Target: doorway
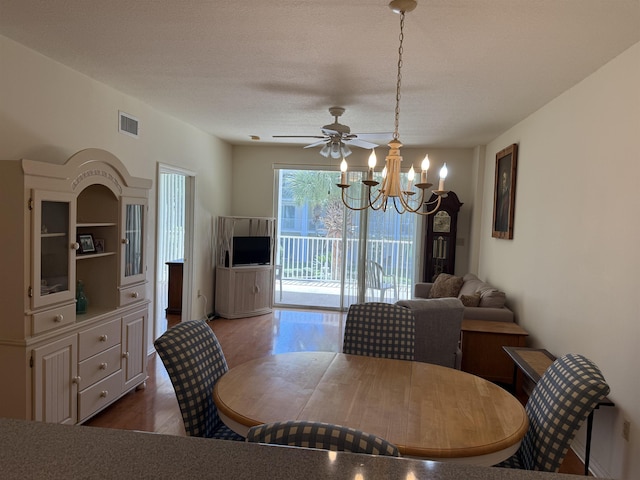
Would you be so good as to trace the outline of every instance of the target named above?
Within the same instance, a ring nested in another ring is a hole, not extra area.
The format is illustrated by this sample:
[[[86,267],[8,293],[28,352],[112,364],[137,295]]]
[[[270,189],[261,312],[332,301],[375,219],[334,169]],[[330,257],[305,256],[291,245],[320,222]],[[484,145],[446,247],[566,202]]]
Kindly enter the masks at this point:
[[[167,314],[179,315],[181,320],[191,318],[191,309],[192,271],[191,262],[193,247],[193,220],[195,173],[168,165],[159,164],[157,179],[158,190],[157,215],[155,299],[155,339],[167,330]]]

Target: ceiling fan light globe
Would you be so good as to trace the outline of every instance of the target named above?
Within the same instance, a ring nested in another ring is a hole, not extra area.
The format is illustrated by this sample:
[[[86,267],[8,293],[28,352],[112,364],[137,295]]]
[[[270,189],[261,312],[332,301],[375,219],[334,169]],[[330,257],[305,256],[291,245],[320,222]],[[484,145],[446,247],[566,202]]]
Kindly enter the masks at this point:
[[[330,153],[332,158],[341,158],[342,154],[341,150],[340,145],[339,143],[333,142],[330,147]]]
[[[325,157],[329,157],[330,153],[330,146],[327,144],[321,149],[320,154]]]
[[[348,145],[344,144],[342,146],[342,153],[344,157],[349,156],[352,152]]]

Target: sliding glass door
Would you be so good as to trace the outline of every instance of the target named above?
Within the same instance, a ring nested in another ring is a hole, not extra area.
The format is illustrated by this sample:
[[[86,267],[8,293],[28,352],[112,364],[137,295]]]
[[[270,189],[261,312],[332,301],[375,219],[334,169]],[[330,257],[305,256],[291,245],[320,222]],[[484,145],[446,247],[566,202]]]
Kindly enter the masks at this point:
[[[350,304],[371,301],[395,302],[399,299],[410,298],[414,280],[416,251],[414,247],[417,221],[417,215],[400,215],[395,210],[386,212],[366,210],[354,211],[346,208],[341,201],[341,191],[336,186],[340,179],[340,173],[322,170],[280,169],[277,176],[277,232],[274,301],[275,305],[317,308],[346,309]],[[357,197],[361,172],[351,172],[349,177],[351,196]]]

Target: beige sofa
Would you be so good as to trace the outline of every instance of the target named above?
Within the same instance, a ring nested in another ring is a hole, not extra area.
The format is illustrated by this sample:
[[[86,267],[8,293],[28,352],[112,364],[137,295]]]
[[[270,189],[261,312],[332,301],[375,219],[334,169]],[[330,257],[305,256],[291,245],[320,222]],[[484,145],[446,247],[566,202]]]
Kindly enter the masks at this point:
[[[481,281],[476,275],[469,273],[461,278],[452,275],[442,274],[436,279],[436,282],[443,280],[455,285],[451,291],[455,293],[456,286],[461,283],[457,294],[451,295],[460,299],[465,306],[464,311],[464,319],[510,322],[514,322],[514,313],[505,305],[506,299],[506,294],[485,282]],[[414,288],[414,299],[437,298],[439,297],[433,297],[433,291],[434,283],[417,283]]]

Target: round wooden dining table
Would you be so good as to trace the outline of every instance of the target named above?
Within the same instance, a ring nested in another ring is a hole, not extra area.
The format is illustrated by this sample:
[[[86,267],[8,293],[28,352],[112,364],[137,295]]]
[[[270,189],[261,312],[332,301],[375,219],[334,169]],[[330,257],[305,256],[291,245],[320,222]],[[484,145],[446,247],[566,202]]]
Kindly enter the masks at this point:
[[[528,428],[527,415],[521,403],[504,389],[479,377],[461,371],[426,363],[361,356],[330,352],[297,352],[279,354],[258,358],[232,368],[219,379],[213,391],[214,401],[225,424],[241,435],[246,435],[250,426],[277,421],[306,420],[343,425],[381,436],[397,446],[402,455],[442,461],[460,461],[482,465],[494,465],[514,454]]]

